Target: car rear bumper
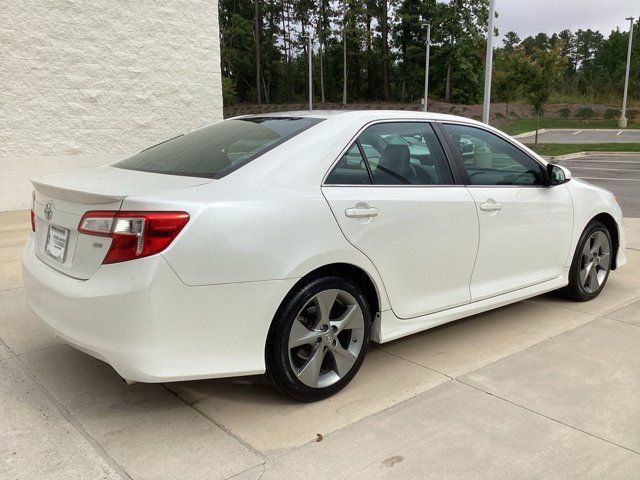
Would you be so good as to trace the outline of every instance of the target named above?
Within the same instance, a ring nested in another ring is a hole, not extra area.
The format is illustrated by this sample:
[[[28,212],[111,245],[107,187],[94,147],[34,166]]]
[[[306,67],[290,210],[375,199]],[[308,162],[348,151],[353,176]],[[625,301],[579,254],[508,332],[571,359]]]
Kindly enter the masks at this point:
[[[134,261],[102,266],[89,280],[77,280],[53,270],[36,257],[32,237],[23,252],[24,283],[28,305],[58,336],[74,347],[108,363],[124,378],[132,381],[157,382],[256,374],[264,372],[264,348],[270,322],[281,301],[294,283],[295,279],[225,284],[191,287],[182,283],[160,254]]]

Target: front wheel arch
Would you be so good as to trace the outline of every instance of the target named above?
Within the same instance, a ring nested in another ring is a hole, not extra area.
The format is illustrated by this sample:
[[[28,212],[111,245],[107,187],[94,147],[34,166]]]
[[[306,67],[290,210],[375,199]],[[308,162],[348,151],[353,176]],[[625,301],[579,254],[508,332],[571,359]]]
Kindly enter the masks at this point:
[[[590,225],[594,222],[601,222],[607,229],[611,237],[612,247],[611,270],[615,270],[617,267],[617,258],[618,250],[620,245],[619,230],[617,222],[610,214],[603,212],[590,219],[582,230],[581,233]]]

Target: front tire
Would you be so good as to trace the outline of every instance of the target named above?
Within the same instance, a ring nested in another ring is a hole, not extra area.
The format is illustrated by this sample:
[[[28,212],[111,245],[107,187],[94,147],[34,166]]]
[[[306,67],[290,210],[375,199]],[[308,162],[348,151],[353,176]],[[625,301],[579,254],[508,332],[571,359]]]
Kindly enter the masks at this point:
[[[356,282],[349,278],[331,275],[312,278],[300,286],[287,297],[276,313],[268,337],[266,349],[266,376],[283,394],[299,401],[312,402],[331,396],[346,386],[358,372],[368,349],[371,323],[371,314],[366,297]]]
[[[594,221],[588,225],[582,234],[578,242],[570,270],[569,277],[569,283],[564,292],[568,298],[577,301],[588,301],[598,296],[604,288],[610,272],[613,252],[611,236],[606,226],[600,222]]]

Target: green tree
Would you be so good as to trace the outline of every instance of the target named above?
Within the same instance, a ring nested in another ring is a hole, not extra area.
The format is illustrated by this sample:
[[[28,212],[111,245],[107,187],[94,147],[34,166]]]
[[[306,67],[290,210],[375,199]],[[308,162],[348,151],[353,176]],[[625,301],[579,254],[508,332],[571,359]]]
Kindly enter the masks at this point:
[[[560,45],[550,49],[534,49],[529,57],[528,62],[523,62],[522,67],[524,95],[527,101],[532,107],[536,115],[536,122],[535,145],[538,141],[539,119],[545,105],[548,101],[551,94],[558,82],[562,71],[565,66],[567,59],[561,56],[561,50]]]
[[[505,35],[504,39],[502,40],[503,44],[503,48],[508,51],[510,51],[520,44],[521,40],[517,33],[513,31],[508,31]]]
[[[525,55],[523,49],[517,47],[508,49],[505,44],[505,48],[496,51],[495,55],[492,88],[492,96],[499,101],[505,102],[506,106],[506,119],[508,124],[510,121],[510,114],[509,105],[518,98],[522,91],[522,85],[524,80],[523,76],[528,60]]]

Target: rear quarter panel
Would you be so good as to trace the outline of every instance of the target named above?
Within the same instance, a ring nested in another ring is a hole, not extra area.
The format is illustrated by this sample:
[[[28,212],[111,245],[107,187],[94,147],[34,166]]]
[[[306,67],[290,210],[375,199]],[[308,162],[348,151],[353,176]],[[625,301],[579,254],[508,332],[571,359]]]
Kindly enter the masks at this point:
[[[138,198],[125,200],[127,207],[145,209],[168,202],[176,209],[183,209],[191,214],[191,220],[171,246],[162,254],[181,281],[190,286],[196,286],[299,278],[322,266],[334,263],[347,263],[362,268],[378,287],[381,310],[388,308],[384,287],[377,271],[369,259],[347,242],[319,189],[294,191],[264,185],[251,188],[239,188],[236,181],[227,181],[223,178],[206,187],[197,187],[189,191],[175,192],[171,199]]]

